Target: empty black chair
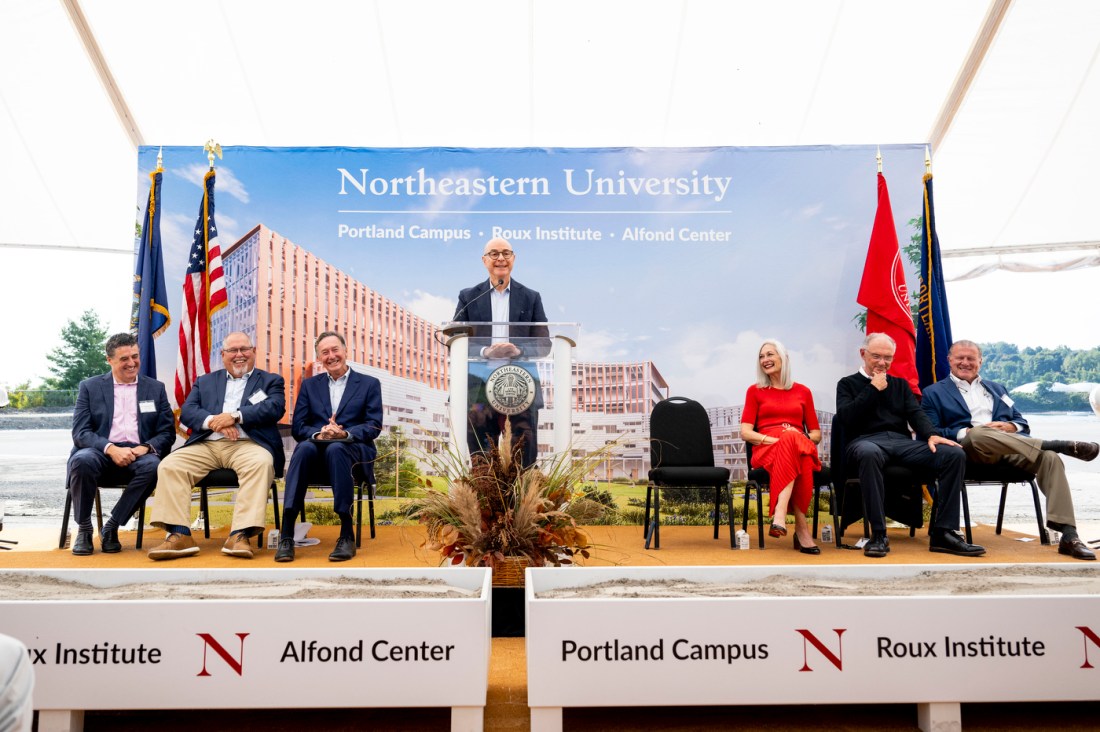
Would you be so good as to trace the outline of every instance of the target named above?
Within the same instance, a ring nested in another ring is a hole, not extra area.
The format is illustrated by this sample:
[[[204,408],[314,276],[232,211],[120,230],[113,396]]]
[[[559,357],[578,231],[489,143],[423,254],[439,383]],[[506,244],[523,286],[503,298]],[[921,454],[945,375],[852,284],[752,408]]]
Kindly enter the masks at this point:
[[[234,470],[226,468],[218,468],[210,472],[195,485],[200,489],[200,512],[204,520],[204,532],[205,538],[210,539],[210,528],[208,490],[212,488],[220,488],[238,490],[239,486],[238,476]],[[271,496],[274,512],[274,524],[276,529],[280,529],[281,517],[279,506],[277,483],[273,481],[270,486]]]
[[[659,549],[660,490],[714,487],[714,539],[718,539],[722,488],[726,488],[727,503],[730,527],[730,547],[734,546],[732,493],[729,489],[729,469],[714,466],[713,446],[709,419],[705,409],[698,402],[680,397],[671,397],[658,403],[654,408],[650,417],[651,468],[647,488],[644,529],[647,549],[652,536],[654,549]],[[653,508],[653,524],[649,524],[651,504]]]
[[[62,523],[60,533],[59,548],[64,549],[68,539],[68,528],[69,520],[72,509],[72,493],[66,488]],[[97,486],[95,497],[95,506],[99,533],[102,535],[103,522],[100,491],[104,489],[125,490],[127,486],[123,485],[107,485]],[[142,501],[139,506],[138,511],[139,518],[135,548],[140,549],[142,548],[145,519],[146,501]]]
[[[1034,505],[1039,537],[1043,545],[1050,545],[1049,534],[1044,523],[1043,513],[1039,497],[1040,492],[1035,481],[1035,474],[1020,467],[1004,462],[990,464],[967,461],[962,492],[962,502],[965,526],[966,541],[972,544],[972,535],[967,490],[968,485],[1001,484],[1001,491],[996,528],[996,535],[1001,534],[1008,487],[1010,483],[1030,484]]]

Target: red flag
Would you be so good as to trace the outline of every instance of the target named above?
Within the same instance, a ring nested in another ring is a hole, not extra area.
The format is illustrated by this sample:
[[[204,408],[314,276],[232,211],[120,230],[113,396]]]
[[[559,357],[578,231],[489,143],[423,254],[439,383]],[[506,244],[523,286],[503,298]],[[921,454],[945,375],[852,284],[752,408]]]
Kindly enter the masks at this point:
[[[204,192],[183,284],[182,316],[179,328],[179,353],[176,370],[174,395],[178,406],[182,405],[197,379],[210,371],[210,316],[228,303],[214,214],[214,193],[215,173],[212,168],[204,177]]]
[[[915,355],[916,335],[910,307],[902,260],[885,178],[878,173],[878,204],[861,283],[857,298],[858,303],[868,308],[866,333],[882,332],[892,337],[896,343],[896,352],[889,374],[908,380],[914,393],[920,395]]]

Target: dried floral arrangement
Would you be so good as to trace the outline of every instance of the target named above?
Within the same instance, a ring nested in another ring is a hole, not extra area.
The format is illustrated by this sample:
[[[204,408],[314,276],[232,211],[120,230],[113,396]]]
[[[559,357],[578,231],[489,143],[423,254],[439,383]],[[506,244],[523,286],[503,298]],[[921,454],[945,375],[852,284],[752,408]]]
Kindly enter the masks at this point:
[[[498,443],[487,453],[473,454],[468,468],[454,450],[448,449],[429,457],[437,471],[450,478],[449,492],[433,490],[430,479],[424,479],[426,495],[409,503],[409,516],[428,528],[423,546],[440,553],[449,563],[498,568],[514,558],[524,559],[532,566],[557,566],[573,564],[575,557],[589,558],[590,538],[577,524],[594,520],[603,514],[607,507],[585,497],[579,486],[595,465],[606,460],[607,450],[572,462],[560,456],[550,461],[544,470],[534,466],[524,470],[522,466],[522,437],[513,442],[510,424],[506,423]]]

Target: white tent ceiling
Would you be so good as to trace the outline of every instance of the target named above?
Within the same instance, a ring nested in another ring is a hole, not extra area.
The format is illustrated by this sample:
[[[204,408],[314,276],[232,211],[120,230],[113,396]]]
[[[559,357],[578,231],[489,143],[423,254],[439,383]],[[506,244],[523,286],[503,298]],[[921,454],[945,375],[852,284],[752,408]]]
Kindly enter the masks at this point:
[[[306,2],[287,0],[0,0],[0,249],[11,267],[25,265],[21,248],[53,246],[131,250],[135,213],[135,144],[200,145],[212,136],[224,145],[470,146],[676,146],[906,143],[932,140],[939,234],[945,250],[1072,242],[1085,243],[1063,258],[1096,252],[1100,225],[1092,208],[1098,197],[1100,94],[1100,4],[1094,0],[897,0],[788,0],[741,2],[722,0],[498,0],[487,2],[393,0]],[[949,274],[980,263],[950,259]],[[1095,323],[1090,343],[1100,342]]]

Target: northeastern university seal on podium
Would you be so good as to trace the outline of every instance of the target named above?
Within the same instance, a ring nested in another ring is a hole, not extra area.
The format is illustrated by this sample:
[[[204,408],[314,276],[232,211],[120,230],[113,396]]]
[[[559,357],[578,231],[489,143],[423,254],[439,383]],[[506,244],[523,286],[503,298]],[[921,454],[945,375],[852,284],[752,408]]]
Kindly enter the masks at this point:
[[[536,383],[534,377],[526,370],[519,366],[508,364],[495,369],[489,376],[486,383],[487,400],[490,406],[500,414],[513,415],[527,411],[535,400]]]

